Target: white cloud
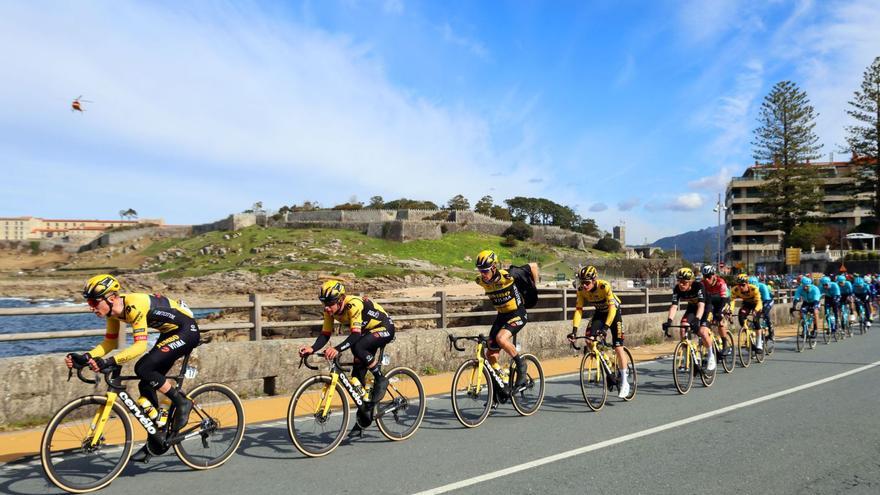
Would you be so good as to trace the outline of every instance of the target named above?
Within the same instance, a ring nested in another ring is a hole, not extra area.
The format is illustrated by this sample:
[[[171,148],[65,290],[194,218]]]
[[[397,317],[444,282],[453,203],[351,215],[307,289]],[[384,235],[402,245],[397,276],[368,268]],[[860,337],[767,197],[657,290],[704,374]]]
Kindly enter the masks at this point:
[[[600,212],[604,211],[608,209],[608,206],[604,203],[599,202],[593,204],[589,207],[589,211],[592,212]]]
[[[617,206],[620,211],[629,211],[640,204],[640,198],[630,198],[623,201],[618,202]]]
[[[704,198],[698,193],[684,193],[670,199],[658,199],[650,201],[645,205],[645,209],[649,211],[669,210],[676,211],[694,211],[704,206]]]
[[[326,203],[347,198],[351,193],[395,195],[405,190],[408,197],[438,200],[460,193],[473,198],[485,191],[479,181],[460,181],[477,169],[505,170],[513,194],[539,193],[526,183],[531,177],[546,175],[542,161],[531,158],[530,149],[518,149],[515,157],[493,147],[490,124],[485,116],[453,104],[444,107],[390,81],[371,46],[313,28],[279,21],[259,10],[215,7],[195,15],[181,7],[110,2],[56,5],[51,11],[31,3],[7,4],[0,19],[0,43],[13,49],[0,51],[4,75],[0,82],[0,128],[23,129],[48,141],[69,139],[90,153],[70,153],[69,163],[96,164],[108,148],[126,163],[152,163],[157,176],[172,177],[182,164],[200,164],[212,178],[247,169],[252,180],[238,183],[244,196],[270,201],[260,191],[278,188],[277,199],[285,205],[305,194]],[[94,102],[84,116],[68,112],[69,101],[81,93]],[[0,137],[0,153],[18,145],[8,134]],[[38,161],[46,146],[29,149]],[[163,188],[154,189],[155,201],[163,202]],[[339,198],[327,197],[340,187]]]
[[[394,14],[398,15],[404,12],[404,5],[403,0],[385,0],[383,3],[383,11],[389,14]]]
[[[487,48],[480,42],[455,32],[449,23],[444,23],[438,27],[438,30],[442,36],[443,40],[453,45],[463,47],[478,57],[484,59],[488,58],[489,52]]]
[[[631,54],[627,54],[624,64],[620,70],[615,80],[615,84],[618,86],[622,86],[632,81],[636,74],[636,66],[635,57]]]
[[[703,177],[688,183],[688,187],[693,189],[715,191],[722,191],[726,189],[726,187],[732,176],[732,169],[724,165],[716,175]]]

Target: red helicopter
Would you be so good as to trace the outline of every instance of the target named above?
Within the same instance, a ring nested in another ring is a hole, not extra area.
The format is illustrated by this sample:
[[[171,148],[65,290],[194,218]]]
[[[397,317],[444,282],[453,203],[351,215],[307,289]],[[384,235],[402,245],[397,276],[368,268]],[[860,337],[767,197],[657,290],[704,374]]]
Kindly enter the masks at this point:
[[[78,111],[81,113],[85,111],[83,107],[82,103],[91,103],[91,101],[82,99],[83,94],[72,100],[71,107],[71,111]]]

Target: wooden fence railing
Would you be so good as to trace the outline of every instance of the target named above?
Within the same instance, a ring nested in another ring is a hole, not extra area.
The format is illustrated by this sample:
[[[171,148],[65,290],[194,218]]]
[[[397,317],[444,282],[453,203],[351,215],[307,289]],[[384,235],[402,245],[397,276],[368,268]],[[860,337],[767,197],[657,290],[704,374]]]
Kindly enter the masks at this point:
[[[251,340],[262,340],[263,329],[278,328],[313,327],[323,324],[321,320],[263,321],[263,308],[296,307],[308,306],[320,308],[321,304],[314,300],[274,301],[263,301],[261,294],[250,294],[247,301],[224,302],[208,305],[190,305],[191,309],[199,310],[214,309],[249,309],[248,321],[236,322],[199,324],[199,328],[204,331],[249,330]],[[447,328],[450,318],[475,318],[496,315],[495,310],[479,311],[450,311],[449,302],[486,302],[486,296],[450,296],[444,291],[440,291],[429,297],[375,299],[381,304],[417,304],[434,303],[434,310],[421,313],[393,315],[394,321],[423,320],[435,320],[438,328]],[[620,306],[627,314],[661,312],[669,307],[670,292],[666,290],[653,290],[643,289],[635,291],[620,291],[615,293],[623,300],[637,300]],[[538,307],[528,310],[529,314],[555,314],[559,317],[550,319],[566,320],[575,309],[576,291],[572,289],[541,289]],[[103,336],[105,329],[83,329],[0,334],[0,343],[17,341],[97,336]],[[89,313],[88,306],[46,308],[12,308],[0,309],[0,316],[51,315]],[[777,301],[788,302],[792,290],[783,289],[776,292]],[[125,338],[119,338],[120,345],[125,345]],[[558,304],[551,303],[549,308],[547,302],[558,300]],[[586,310],[594,309],[588,306]]]

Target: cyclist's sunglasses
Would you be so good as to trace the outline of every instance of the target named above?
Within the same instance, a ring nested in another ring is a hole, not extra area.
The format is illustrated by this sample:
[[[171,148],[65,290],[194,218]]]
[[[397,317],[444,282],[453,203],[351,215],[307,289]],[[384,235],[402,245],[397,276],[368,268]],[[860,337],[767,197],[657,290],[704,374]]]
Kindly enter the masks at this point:
[[[87,304],[92,308],[96,308],[98,305],[103,299],[94,299],[90,298],[86,300]]]
[[[477,270],[481,273],[490,273],[492,270],[492,268],[487,268],[485,269],[479,269]]]

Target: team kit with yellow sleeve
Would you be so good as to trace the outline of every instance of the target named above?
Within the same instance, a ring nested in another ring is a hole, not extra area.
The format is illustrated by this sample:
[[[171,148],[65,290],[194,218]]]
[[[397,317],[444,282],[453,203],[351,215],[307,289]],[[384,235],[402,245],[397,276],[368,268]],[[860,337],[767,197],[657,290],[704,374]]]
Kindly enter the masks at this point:
[[[743,325],[750,312],[754,311],[757,313],[761,311],[763,306],[760,290],[753,284],[746,283],[734,285],[731,290],[731,302],[730,304],[731,312],[735,312],[736,302],[737,299],[742,299],[743,303],[738,313],[739,325]]]
[[[191,311],[184,303],[159,295],[141,293],[119,294],[124,302],[124,312],[121,318],[107,316],[105,339],[88,353],[93,357],[102,357],[117,347],[121,321],[131,325],[134,344],[114,355],[116,363],[121,364],[141,356],[147,348],[147,328],[157,329],[161,335],[151,350],[137,362],[134,369],[137,376],[142,380],[138,387],[143,397],[155,398],[155,389],[165,382],[165,376],[177,359],[189,353],[199,345],[199,329]]]
[[[497,276],[487,283],[478,275],[475,280],[483,289],[498,313],[489,333],[489,348],[495,350],[499,349],[496,338],[501,329],[507,329],[513,336],[527,324],[527,316],[522,297],[515,283],[514,277],[505,269],[497,269]]]
[[[572,322],[572,326],[576,329],[580,324],[585,306],[591,306],[595,308],[589,329],[593,337],[604,328],[610,328],[612,335],[612,345],[616,347],[624,345],[624,334],[619,307],[621,301],[613,292],[611,285],[608,281],[597,279],[590,290],[578,289],[577,294],[577,301]]]

